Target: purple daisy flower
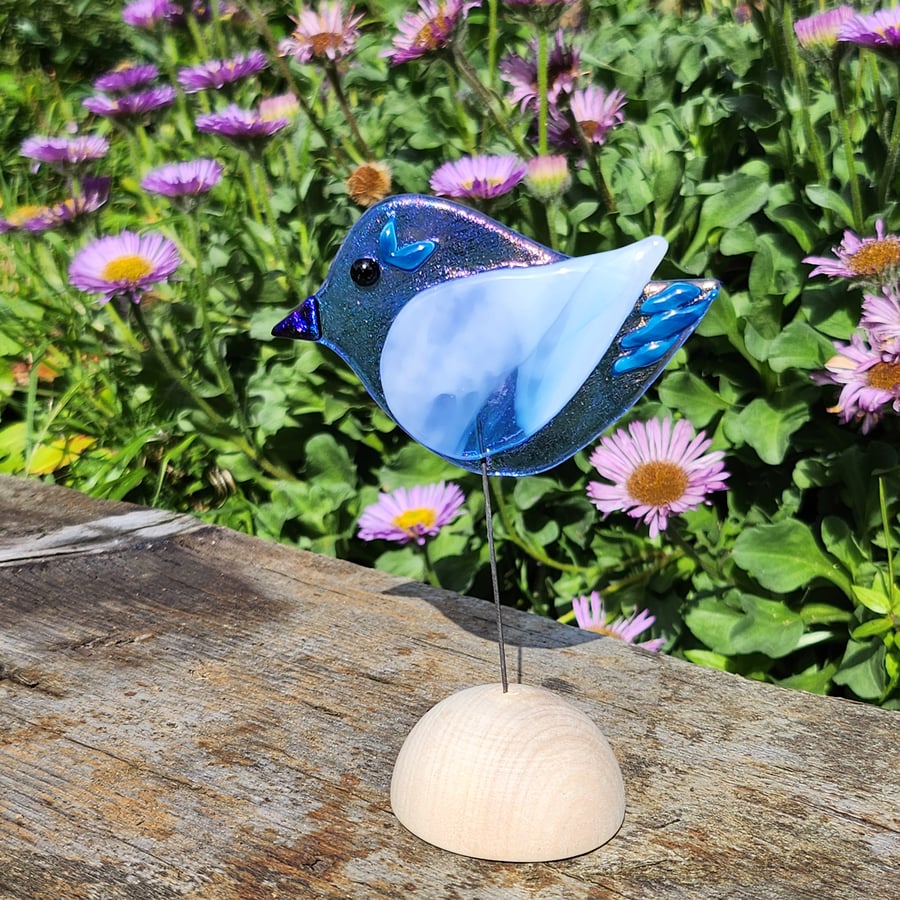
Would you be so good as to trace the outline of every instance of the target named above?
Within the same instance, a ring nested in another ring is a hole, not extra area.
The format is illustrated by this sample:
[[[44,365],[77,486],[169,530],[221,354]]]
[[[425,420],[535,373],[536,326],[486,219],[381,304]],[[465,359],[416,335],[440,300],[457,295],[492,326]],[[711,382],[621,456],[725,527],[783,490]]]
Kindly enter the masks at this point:
[[[640,642],[636,639],[653,624],[656,618],[646,609],[629,617],[608,621],[602,598],[598,592],[594,591],[588,596],[581,596],[574,599],[572,603],[577,624],[582,629],[616,638],[635,645],[654,653],[658,653],[665,642],[665,638],[656,638]]]
[[[132,65],[128,64],[98,77],[93,84],[95,90],[108,93],[124,93],[145,86],[159,78],[159,70],[155,65],[151,64]]]
[[[82,216],[95,211],[105,204],[108,200],[111,182],[109,177],[86,178],[81,181],[79,193],[51,206],[43,207],[40,213],[34,216],[22,226],[23,230],[40,233],[69,224]]]
[[[852,334],[850,345],[834,342],[839,353],[828,361],[823,372],[813,375],[813,381],[819,384],[834,384],[842,386],[837,404],[827,411],[839,414],[841,424],[858,423],[863,434],[868,433],[880,420],[889,408],[896,413],[900,412],[900,354],[874,347],[860,334]]]
[[[839,30],[837,40],[892,53],[900,49],[900,7],[894,6],[869,14],[855,15],[842,24]]]
[[[196,128],[202,132],[215,134],[225,138],[240,146],[250,146],[270,137],[290,124],[290,120],[286,118],[266,119],[256,110],[246,110],[232,104],[220,112],[199,116],[195,122]]]
[[[26,204],[18,207],[10,213],[8,217],[0,218],[0,234],[17,231],[33,231],[38,229],[30,227],[34,222],[39,222],[48,211],[48,207],[42,205]]]
[[[309,63],[315,60],[324,60],[335,62],[349,55],[353,50],[359,37],[359,24],[363,18],[362,14],[355,14],[352,6],[345,18],[340,0],[320,4],[318,10],[305,9],[300,12],[299,17],[290,16],[296,27],[290,36],[282,40],[279,45],[279,55],[292,57],[299,63]]]
[[[898,289],[894,286],[883,286],[881,296],[865,294],[862,306],[862,315],[859,325],[866,330],[873,346],[894,352],[900,352],[900,297],[898,297]]]
[[[845,230],[841,244],[833,249],[836,258],[832,258],[812,256],[804,258],[803,262],[816,266],[808,276],[811,278],[821,274],[831,277],[841,277],[873,282],[884,282],[893,276],[900,266],[900,236],[886,233],[883,220],[877,220],[875,237],[861,238],[849,229]]]
[[[123,21],[130,26],[148,30],[152,29],[161,22],[169,21],[182,13],[181,7],[169,0],[134,0],[124,7],[122,14]]]
[[[163,165],[152,170],[146,174],[141,183],[141,187],[147,191],[171,198],[194,196],[207,192],[220,182],[224,170],[216,160],[205,158],[195,160]]]
[[[843,5],[834,9],[818,13],[808,17],[799,19],[794,24],[794,32],[800,46],[807,51],[829,53],[837,46],[839,32],[844,24],[856,15],[856,10],[852,7]]]
[[[459,24],[463,21],[468,11],[480,4],[480,0],[419,0],[420,11],[407,14],[398,25],[399,34],[393,39],[393,50],[382,51],[381,55],[387,57],[392,65],[397,65],[445,48],[449,45]]]
[[[82,105],[90,112],[106,118],[117,119],[122,119],[140,116],[152,111],[170,106],[176,98],[176,90],[170,86],[166,85],[151,88],[141,92],[113,97],[98,95],[86,98],[82,101]]]
[[[166,281],[176,270],[182,261],[174,242],[157,233],[142,236],[129,231],[124,231],[117,235],[102,237],[82,249],[69,266],[69,283],[82,291],[101,295],[100,302],[104,303],[116,296],[137,303],[151,285]]]
[[[262,51],[255,49],[247,53],[223,60],[211,60],[196,66],[182,68],[177,75],[177,80],[186,93],[195,93],[207,90],[216,90],[249,76],[257,74],[268,66],[268,59]]]
[[[587,489],[588,496],[597,508],[606,514],[615,511],[623,511],[649,525],[650,538],[667,528],[668,516],[697,508],[712,491],[725,489],[728,473],[724,471],[722,451],[706,452],[711,444],[702,431],[695,437],[689,421],[682,419],[673,425],[671,418],[632,423],[603,438],[589,459],[599,474],[614,483],[589,482]]]
[[[359,518],[359,538],[363,540],[381,539],[394,541],[404,544],[414,539],[419,545],[424,545],[427,537],[432,537],[459,514],[465,498],[457,484],[441,482],[425,486],[415,486],[408,490],[402,487],[388,493],[380,493],[378,501],[366,507]]]
[[[70,138],[59,137],[32,136],[23,141],[20,151],[21,155],[41,163],[45,163],[61,168],[70,168],[79,166],[86,162],[103,158],[109,150],[109,141],[105,138],[92,135],[84,135]]]
[[[456,198],[483,199],[492,199],[507,193],[521,181],[526,172],[526,166],[514,155],[494,156],[476,155],[443,164],[431,176],[430,187],[436,194]]]
[[[512,87],[509,97],[511,103],[520,105],[520,111],[537,110],[539,102],[538,93],[538,69],[537,64],[538,46],[536,40],[531,43],[528,54],[524,57],[513,55],[505,58],[500,64],[501,77]],[[566,45],[563,30],[557,30],[554,42],[549,54],[547,75],[548,85],[547,93],[548,103],[552,105],[557,102],[561,93],[572,91],[575,79],[579,75],[580,55],[575,49]]]

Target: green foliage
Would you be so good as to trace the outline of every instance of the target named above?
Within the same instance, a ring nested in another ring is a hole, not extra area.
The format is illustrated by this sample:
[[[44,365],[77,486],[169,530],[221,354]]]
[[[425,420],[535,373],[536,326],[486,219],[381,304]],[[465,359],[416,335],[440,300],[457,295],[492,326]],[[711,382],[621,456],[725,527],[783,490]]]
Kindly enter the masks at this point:
[[[112,142],[101,169],[114,179],[105,207],[68,229],[35,235],[13,229],[0,237],[0,471],[54,480],[100,496],[192,511],[210,521],[488,598],[491,590],[479,481],[404,438],[336,356],[316,346],[273,341],[270,327],[321,283],[344,235],[359,215],[345,181],[356,165],[370,158],[390,165],[394,191],[425,191],[437,165],[473,153],[534,153],[534,122],[509,100],[496,61],[510,51],[526,54],[535,26],[502,4],[495,30],[486,4],[470,12],[459,59],[441,53],[392,68],[382,55],[409,3],[369,2],[354,54],[331,71],[275,56],[277,41],[291,30],[292,5],[241,3],[235,16],[144,32],[123,26],[120,2],[26,4],[0,1],[0,132],[3,136],[2,216],[25,204],[59,202],[68,186],[56,172],[18,156],[20,140],[31,134],[102,133]],[[599,589],[612,612],[649,608],[666,651],[705,665],[805,690],[900,707],[900,603],[894,574],[900,506],[897,419],[890,410],[867,434],[830,412],[838,392],[811,379],[858,326],[862,292],[840,280],[809,279],[805,256],[827,254],[846,229],[872,236],[878,218],[897,231],[897,67],[855,47],[837,69],[800,56],[790,18],[815,12],[819,4],[753,3],[753,20],[744,23],[725,1],[680,14],[634,0],[584,4],[581,23],[566,25],[566,36],[581,52],[582,81],[626,92],[626,120],[599,145],[569,151],[572,184],[558,202],[540,203],[522,186],[487,206],[491,215],[567,254],[588,255],[657,232],[671,243],[659,277],[717,276],[724,289],[699,329],[628,418],[672,415],[705,430],[725,456],[730,486],[650,540],[646,527],[618,512],[602,519],[586,497],[590,449],[540,477],[494,480],[493,494],[500,583],[506,603],[570,622],[572,597]],[[269,53],[270,69],[220,94],[180,95],[173,107],[128,129],[91,119],[80,105],[96,75],[125,59],[155,62],[170,84],[181,67],[253,48]],[[177,276],[133,309],[100,305],[68,284],[68,263],[92,238],[125,229],[160,232],[176,242],[184,260]],[[459,482],[468,497],[464,514],[422,548],[358,540],[358,514],[384,490],[443,480]],[[292,89],[301,101],[292,125],[253,155],[194,129],[193,118],[232,99],[245,107]],[[159,163],[212,156],[225,167],[225,180],[188,212],[139,188],[142,175]]]

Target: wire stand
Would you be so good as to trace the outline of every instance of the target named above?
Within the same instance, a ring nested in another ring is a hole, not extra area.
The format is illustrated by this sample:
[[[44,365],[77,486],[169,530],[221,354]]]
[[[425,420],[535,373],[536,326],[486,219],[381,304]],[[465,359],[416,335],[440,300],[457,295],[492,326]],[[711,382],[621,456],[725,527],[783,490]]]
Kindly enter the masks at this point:
[[[503,693],[508,693],[508,682],[502,612],[494,540],[492,509],[490,499],[490,492],[486,458],[483,457],[481,463],[482,482],[484,501],[486,527],[488,543],[493,596],[496,610],[497,632],[499,651],[501,680]]]

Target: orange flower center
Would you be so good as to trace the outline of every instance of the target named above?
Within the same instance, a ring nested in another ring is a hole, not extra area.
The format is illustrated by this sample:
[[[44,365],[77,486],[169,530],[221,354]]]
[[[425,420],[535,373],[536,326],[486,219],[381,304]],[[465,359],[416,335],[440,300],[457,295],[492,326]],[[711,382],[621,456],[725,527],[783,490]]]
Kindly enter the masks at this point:
[[[854,253],[849,258],[849,267],[855,275],[866,277],[877,277],[900,265],[900,238],[892,237],[866,242]]]
[[[389,192],[391,188],[391,179],[389,170],[385,165],[376,163],[366,163],[357,167],[346,180],[351,199],[363,206],[369,206],[384,198]]]
[[[636,467],[626,482],[626,488],[631,496],[640,504],[649,506],[662,507],[675,501],[682,497],[689,483],[688,475],[680,465],[669,461],[656,460],[642,463]]]
[[[328,49],[338,49],[342,41],[342,35],[338,33],[328,32],[324,32],[314,35],[310,39],[310,45],[315,56],[326,56]]]
[[[614,638],[621,639],[621,635],[616,633],[606,625],[594,625],[582,630],[585,630]]]
[[[417,33],[413,43],[418,48],[433,50],[442,46],[443,40],[450,30],[452,24],[450,18],[440,10],[435,18],[427,22]]]
[[[894,363],[880,362],[867,371],[868,382],[872,387],[888,391],[895,391],[900,383],[900,363]]]
[[[422,507],[407,510],[395,517],[391,523],[411,536],[417,536],[421,529],[427,529],[433,527],[436,521],[436,512],[433,508]]]
[[[579,122],[580,127],[581,127],[586,138],[593,139],[599,125],[598,121],[586,120]]]
[[[112,260],[105,265],[101,273],[103,279],[110,282],[124,281],[135,284],[148,275],[153,271],[153,265],[147,258],[138,254],[130,254],[118,257]]]

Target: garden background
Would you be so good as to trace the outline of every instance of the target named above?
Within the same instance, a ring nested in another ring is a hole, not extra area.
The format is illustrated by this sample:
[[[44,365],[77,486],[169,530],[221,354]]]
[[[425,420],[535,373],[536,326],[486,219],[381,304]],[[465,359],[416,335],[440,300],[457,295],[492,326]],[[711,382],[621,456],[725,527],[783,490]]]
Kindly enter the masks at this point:
[[[572,623],[574,599],[600,592],[606,630],[640,613],[653,649],[786,686],[900,707],[900,605],[894,573],[900,543],[896,412],[900,407],[900,304],[897,300],[900,10],[886,3],[844,7],[820,2],[448,2],[380,0],[350,6],[239,2],[183,7],[159,1],[0,2],[0,193],[0,472],[45,479],[98,496],[191,512],[211,522],[483,597],[492,596],[480,481],[409,441],[370,400],[351,370],[316,344],[274,340],[271,327],[322,283],[337,248],[366,205],[388,192],[434,192],[434,173],[447,163],[479,158],[490,176],[483,191],[453,168],[465,201],[563,253],[585,256],[658,233],[671,245],[658,277],[718,277],[723,290],[697,332],[622,423],[684,419],[722,455],[728,483],[654,533],[625,510],[602,514],[588,497],[592,446],[544,475],[492,480],[501,593],[507,604]],[[462,488],[463,511],[421,543],[361,539],[358,519],[384,492],[445,481]],[[100,242],[127,232],[173,251],[129,296],[78,279]],[[183,191],[160,166],[208,160]]]

